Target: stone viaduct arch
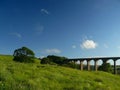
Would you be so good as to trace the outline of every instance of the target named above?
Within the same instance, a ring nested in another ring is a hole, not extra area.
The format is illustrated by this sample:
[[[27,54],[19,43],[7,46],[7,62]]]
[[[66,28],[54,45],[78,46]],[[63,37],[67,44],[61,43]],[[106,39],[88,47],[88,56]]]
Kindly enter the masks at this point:
[[[120,60],[120,57],[95,57],[93,58],[77,58],[69,59],[69,61],[75,61],[73,62],[79,61],[80,63],[80,70],[83,70],[83,63],[86,59],[87,63],[87,70],[90,70],[90,61],[93,60],[94,60],[94,70],[97,71],[98,69],[98,61],[101,60],[104,62],[102,63],[107,63],[108,60],[113,60],[114,64],[114,74],[116,74],[117,73],[116,68],[116,62],[119,58]]]

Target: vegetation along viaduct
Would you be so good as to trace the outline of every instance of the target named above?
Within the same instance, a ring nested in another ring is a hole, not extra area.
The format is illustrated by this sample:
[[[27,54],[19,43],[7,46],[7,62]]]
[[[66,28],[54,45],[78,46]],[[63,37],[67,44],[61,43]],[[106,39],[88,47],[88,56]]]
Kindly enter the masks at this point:
[[[119,58],[120,60],[120,57],[95,57],[91,58],[77,58],[69,59],[70,63],[72,61],[74,61],[75,64],[78,60],[80,63],[80,70],[83,70],[83,63],[86,59],[87,63],[87,70],[90,70],[90,61],[92,61],[93,59],[94,63],[94,70],[97,71],[98,69],[98,61],[101,60],[104,62],[102,63],[107,63],[108,60],[113,60],[114,64],[114,74],[116,74],[117,73],[116,68],[116,62]]]

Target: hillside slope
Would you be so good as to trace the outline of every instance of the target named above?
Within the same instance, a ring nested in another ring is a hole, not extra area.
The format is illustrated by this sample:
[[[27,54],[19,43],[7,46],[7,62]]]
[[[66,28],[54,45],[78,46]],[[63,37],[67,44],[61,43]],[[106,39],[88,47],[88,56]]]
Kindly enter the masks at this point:
[[[120,90],[120,76],[118,76],[103,72],[93,72],[81,71],[63,67],[58,66],[46,65],[42,65],[38,63],[32,64],[19,63],[17,62],[12,61],[13,57],[12,56],[8,56],[0,55],[0,90]]]

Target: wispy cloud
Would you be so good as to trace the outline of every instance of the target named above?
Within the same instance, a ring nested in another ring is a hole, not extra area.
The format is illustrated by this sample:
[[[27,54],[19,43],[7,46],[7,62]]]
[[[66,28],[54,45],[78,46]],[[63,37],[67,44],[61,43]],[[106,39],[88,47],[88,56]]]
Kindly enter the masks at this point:
[[[9,34],[15,36],[18,38],[22,38],[22,35],[20,33],[14,32]]]
[[[41,56],[38,58],[42,58],[41,59],[45,57],[46,56]]]
[[[120,46],[116,47],[119,49],[120,49]]]
[[[110,47],[106,44],[104,44],[105,49],[106,48],[108,48]]]
[[[41,34],[44,30],[44,26],[43,26],[39,24],[37,26],[36,24],[35,31],[36,29],[36,34]]]
[[[93,36],[92,35],[86,36],[88,35],[82,35],[82,41],[89,40],[93,39]]]
[[[76,47],[76,45],[74,45],[71,47],[75,49]]]
[[[49,15],[51,13],[49,11],[43,8],[42,10],[41,8],[41,13],[43,13]]]
[[[60,54],[61,52],[61,50],[57,49],[53,48],[55,49],[47,49],[46,48],[45,53],[50,54]]]
[[[97,43],[95,41],[91,40],[86,40],[83,42],[82,43],[80,46],[81,48],[86,49],[95,49],[97,47]]]

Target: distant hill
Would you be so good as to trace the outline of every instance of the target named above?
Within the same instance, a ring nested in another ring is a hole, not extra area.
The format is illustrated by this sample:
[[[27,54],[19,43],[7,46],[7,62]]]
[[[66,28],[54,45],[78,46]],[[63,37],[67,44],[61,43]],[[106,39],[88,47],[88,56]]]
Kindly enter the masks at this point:
[[[13,59],[13,56],[7,55],[0,55],[0,90],[120,90],[120,76],[115,75],[103,72],[99,72],[89,71],[91,72],[86,71],[82,71],[64,67],[52,65],[42,65],[37,62],[33,64],[31,63],[23,63],[15,62],[11,59]]]

